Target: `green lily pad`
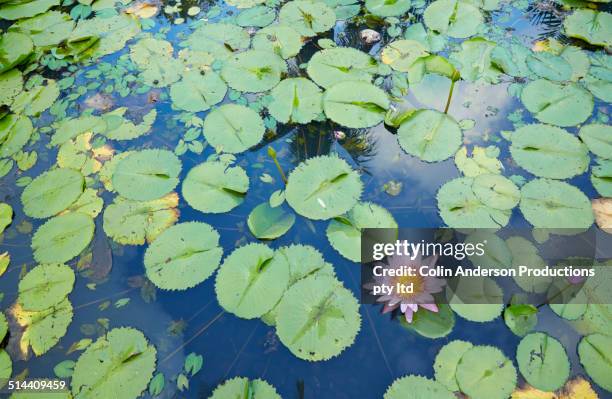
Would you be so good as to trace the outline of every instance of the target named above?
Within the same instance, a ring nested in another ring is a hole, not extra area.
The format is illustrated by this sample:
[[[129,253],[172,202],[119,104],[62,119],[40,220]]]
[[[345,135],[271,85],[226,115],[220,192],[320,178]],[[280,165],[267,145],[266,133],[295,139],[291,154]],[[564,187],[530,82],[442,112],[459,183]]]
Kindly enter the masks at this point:
[[[60,5],[60,0],[28,0],[24,1],[18,1],[14,2],[8,1],[0,3],[0,19],[12,20],[12,21],[35,16],[43,13],[50,9],[51,7]]]
[[[179,212],[177,208],[179,200],[177,193],[171,193],[161,198],[148,201],[136,201],[130,200],[120,197],[116,197],[114,202],[106,207],[103,218],[103,226],[105,233],[117,243],[125,245],[142,245],[146,242],[150,243],[160,234],[178,220]]]
[[[2,234],[8,225],[9,226],[12,222],[13,214],[13,210],[11,206],[5,203],[0,203],[0,234]]]
[[[590,151],[599,157],[607,159],[612,158],[612,126],[601,124],[591,124],[583,126],[580,130],[579,135],[583,142],[586,144]]]
[[[227,91],[227,87],[224,81],[214,72],[210,71],[205,73],[201,73],[196,71],[188,71],[182,75],[182,80],[172,85],[170,89],[170,96],[175,107],[191,112],[196,112],[205,111],[223,100]]]
[[[55,215],[64,210],[76,201],[83,192],[85,183],[82,174],[76,170],[64,168],[58,168],[44,172],[33,180],[24,190],[21,197],[24,213],[30,217],[39,218],[46,218]]]
[[[320,86],[327,88],[337,83],[345,81],[352,81],[371,82],[373,75],[377,73],[379,68],[378,63],[373,57],[361,51],[352,48],[340,47],[327,49],[316,52],[308,62],[307,71],[309,77]]]
[[[381,55],[381,59],[384,64],[388,64],[394,70],[402,72],[408,72],[416,61],[420,58],[428,56],[429,53],[425,46],[414,40],[396,40],[386,45],[383,49]]]
[[[106,125],[106,129],[101,133],[109,139],[122,141],[123,140],[131,140],[142,136],[149,133],[157,117],[157,111],[153,109],[143,116],[141,124],[137,124],[123,117],[128,107],[121,107],[103,115],[102,118]]]
[[[526,57],[526,62],[531,71],[533,71],[538,76],[553,81],[566,81],[571,79],[573,70],[571,65],[561,56],[552,54],[547,52],[535,52]]]
[[[107,124],[104,119],[96,116],[84,115],[77,118],[69,118],[61,120],[55,127],[55,132],[51,138],[50,145],[55,146],[61,145],[76,137],[88,132],[97,133],[104,132],[107,128]]]
[[[599,11],[583,8],[576,10],[564,19],[563,24],[567,36],[583,40],[593,45],[602,46],[612,46],[612,14],[607,12]]]
[[[145,201],[160,198],[173,190],[179,182],[178,176],[181,170],[181,162],[173,153],[167,150],[153,149],[149,149],[134,152],[129,155],[118,163],[112,177],[112,183],[114,188],[119,194],[128,199]]]
[[[520,193],[518,188],[512,181],[507,178],[497,174],[482,174],[475,177],[473,182],[472,189],[476,197],[485,205],[493,209],[506,210],[511,210],[519,203],[520,197]]]
[[[590,160],[588,154],[587,147],[573,135],[560,128],[541,124],[532,124],[521,127],[512,134],[511,139],[512,143],[510,150],[513,158],[518,165],[537,176],[558,179],[566,179],[584,173],[587,169]]]
[[[474,146],[471,151],[471,158],[468,154],[468,150],[466,146],[459,149],[455,155],[455,163],[458,169],[467,177],[474,177],[481,174],[501,174],[502,164],[499,160],[499,148],[492,146],[486,148],[477,146]]]
[[[526,108],[533,114],[535,118],[542,122],[564,127],[570,126],[574,126],[585,121],[592,113],[594,105],[593,96],[586,90],[575,83],[571,83],[563,84],[551,82],[543,79],[539,79],[530,83],[522,90],[521,99]]]
[[[549,288],[552,278],[544,276],[537,277],[518,274],[518,270],[521,265],[528,265],[531,269],[539,268],[541,269],[546,267],[546,262],[540,257],[538,249],[531,241],[519,236],[513,236],[506,239],[506,243],[512,255],[512,267],[517,270],[517,275],[513,277],[517,285],[527,292],[531,292],[542,293],[546,292]]]
[[[387,390],[384,395],[384,399],[454,399],[456,396],[440,383],[421,376],[409,375],[395,380],[391,386]]]
[[[281,399],[281,396],[276,392],[275,388],[265,381],[260,379],[249,380],[248,378],[240,377],[235,377],[216,387],[209,399],[217,399],[240,398],[246,396],[250,399]]]
[[[516,304],[512,304],[504,309],[504,322],[513,333],[518,336],[521,337],[525,336],[535,328],[538,322],[538,310],[534,305]]]
[[[0,158],[10,157],[20,151],[27,143],[30,139],[33,129],[32,123],[28,117],[12,114],[10,114],[0,119]]]
[[[438,305],[438,312],[433,312],[426,310],[422,310],[414,313],[412,322],[408,323],[403,316],[400,319],[401,326],[422,336],[432,339],[438,339],[449,335],[452,331],[455,325],[455,316],[450,307],[446,304],[443,303]]]
[[[46,223],[39,227],[32,237],[32,248],[34,252],[34,258],[41,263],[63,263],[68,261],[80,254],[87,246],[93,238],[94,230],[94,223],[91,217],[82,213],[69,213],[64,215],[59,216],[49,219]]]
[[[40,311],[56,305],[63,301],[72,290],[75,280],[75,275],[71,268],[65,265],[59,264],[44,264],[36,267],[29,271],[19,282],[19,293],[18,300],[23,309],[30,311]]]
[[[210,161],[201,164],[191,169],[183,182],[182,191],[184,197],[188,204],[199,211],[207,213],[222,213],[227,212],[242,203],[249,186],[249,179],[245,172],[241,167],[233,166],[217,161]]]
[[[459,389],[456,378],[456,370],[461,357],[474,346],[469,342],[458,340],[454,340],[442,347],[436,356],[434,363],[435,379],[451,391],[458,391]]]
[[[171,226],[160,234],[150,245],[145,252],[144,263],[147,277],[159,288],[166,290],[185,290],[195,286],[211,276],[220,263],[223,251],[219,244],[219,235],[216,230],[206,223],[188,222]]]
[[[591,181],[593,185],[600,195],[604,197],[612,197],[612,160],[599,160],[597,166],[593,166],[591,174]]]
[[[287,72],[287,67],[285,62],[281,57],[274,53],[266,51],[254,50],[250,50],[231,56],[226,61],[221,72],[223,78],[231,88],[239,91],[256,93],[266,91],[271,89],[279,83],[282,74]]]
[[[224,23],[206,23],[198,27],[189,37],[184,44],[193,50],[209,52],[217,59],[223,60],[237,52],[247,49],[250,45],[250,36],[245,30],[238,26]]]
[[[306,78],[290,78],[282,81],[271,91],[272,100],[268,106],[269,113],[278,121],[284,123],[299,123],[304,124],[310,122],[322,113],[322,95],[321,91],[316,85]]]
[[[450,307],[454,312],[463,318],[470,321],[483,323],[492,321],[501,315],[504,307],[503,300],[503,291],[493,279],[486,277],[472,277],[460,279],[454,289],[447,285],[447,295]]]
[[[28,35],[35,46],[40,47],[54,46],[59,44],[68,38],[75,26],[75,21],[72,20],[68,14],[58,11],[49,11],[42,14],[38,15],[31,18],[19,20],[9,27],[9,31],[16,31]]]
[[[129,399],[138,397],[146,389],[155,369],[156,353],[155,347],[148,343],[142,332],[132,328],[115,328],[99,338],[86,349],[76,362],[71,381],[71,390],[74,397],[112,397],[118,399]]]
[[[7,32],[0,36],[0,52],[2,56],[0,59],[0,74],[5,72],[22,63],[29,57],[33,50],[33,44],[31,39],[25,34],[14,32]],[[2,8],[0,5],[0,16],[2,13]]]
[[[315,36],[319,33],[325,32],[332,28],[336,21],[336,16],[333,10],[323,3],[319,2],[314,2],[299,0],[293,0],[288,2],[280,9],[279,16],[279,20],[282,25],[290,26],[303,36],[310,37]]]
[[[14,112],[24,114],[30,116],[37,116],[49,108],[59,96],[60,92],[59,88],[55,80],[45,80],[46,85],[40,85],[36,86],[31,89],[23,91],[18,95],[15,98],[11,108]]]
[[[23,87],[23,79],[22,72],[17,69],[12,69],[4,73],[0,74],[0,105],[8,105],[12,104],[13,99],[22,91]]]
[[[592,334],[582,338],[578,346],[578,351],[580,362],[592,380],[607,391],[612,391],[612,382],[609,377],[612,372],[612,365],[610,361],[612,344],[612,336],[601,334]]]
[[[289,271],[290,275],[289,282],[289,287],[298,281],[314,274],[325,274],[332,277],[335,277],[333,266],[325,262],[320,252],[315,247],[296,244],[277,249],[275,256],[280,256],[284,257],[286,262],[289,266]]]
[[[273,250],[262,244],[248,244],[233,251],[224,261],[217,274],[215,286],[215,290],[219,303],[225,310],[243,318],[251,319],[262,316],[273,308],[281,297],[288,285],[289,279],[288,265],[283,257],[275,256]]]
[[[567,355],[561,343],[554,338],[546,334],[537,332],[530,334],[524,337],[518,345],[516,357],[519,369],[522,375],[531,386],[544,391],[554,391],[562,387],[568,379],[570,371],[570,363]]]
[[[416,156],[425,161],[430,162],[440,161],[451,157],[457,150],[461,144],[462,139],[462,135],[460,127],[454,119],[446,114],[433,110],[422,109],[416,112],[401,124],[398,130],[398,141],[403,150],[412,155]]]
[[[477,7],[464,1],[458,0],[436,0],[427,7],[424,13],[424,21],[428,28],[436,32],[444,34],[454,38],[466,38],[477,33],[479,27],[483,22],[483,18],[481,13]]]
[[[281,207],[271,207],[267,201],[254,208],[249,215],[247,219],[247,224],[252,234],[259,239],[274,239],[279,237],[286,233],[293,225],[295,221],[295,215],[286,211]]]
[[[12,374],[13,369],[12,366],[12,362],[10,357],[8,353],[4,350],[0,350],[0,377],[4,381],[8,381]],[[2,381],[2,386],[6,385]]]
[[[465,41],[461,44],[461,50],[451,54],[451,59],[460,65],[460,69],[461,78],[467,81],[473,82],[478,81],[483,81],[489,83],[497,83],[501,70],[492,62],[492,52],[496,47],[496,43],[480,37],[476,37]]]
[[[465,352],[458,363],[456,375],[458,385],[461,391],[473,399],[504,399],[508,398],[516,386],[517,380],[516,370],[511,362],[499,349],[489,346],[475,346]]]
[[[265,128],[262,119],[257,112],[252,109],[242,105],[234,104],[224,104],[210,112],[207,116],[204,121],[203,129],[204,135],[209,144],[216,148],[218,152],[235,153],[243,152],[259,143],[262,139],[265,132]]]
[[[299,214],[312,219],[329,219],[347,212],[357,203],[363,188],[359,174],[355,171],[343,160],[335,156],[322,156],[308,159],[293,170],[289,176],[285,194],[288,204]]]
[[[359,262],[361,258],[361,241],[362,229],[367,228],[380,228],[397,229],[397,224],[392,214],[382,207],[376,204],[368,202],[358,203],[349,211],[344,215],[332,219],[327,227],[326,234],[331,245],[344,257],[355,262]]]
[[[339,281],[332,277],[323,275],[313,275],[297,282],[289,288],[283,297],[278,307],[277,324],[277,333],[280,340],[298,358],[310,361],[326,360],[338,355],[345,349],[352,344],[359,331],[361,322],[358,302],[350,291],[343,287]]]
[[[323,98],[323,109],[328,118],[341,125],[351,128],[364,128],[376,125],[383,121],[387,110],[390,104],[387,94],[379,88],[369,83],[356,81],[345,81],[336,84],[328,88],[325,92]]]
[[[173,48],[170,42],[163,40],[147,37],[139,41],[130,48],[130,58],[141,71],[140,75],[147,86],[158,87],[165,87],[179,80],[183,71],[183,64],[177,59],[173,58]]]
[[[365,5],[368,11],[375,15],[382,17],[401,16],[409,10],[411,6],[411,0],[366,0]]]
[[[524,216],[536,228],[552,228],[587,229],[592,225],[594,218],[590,201],[582,191],[574,186],[563,182],[545,179],[536,179],[524,185],[521,190],[521,197],[520,208]]]
[[[512,254],[505,241],[497,235],[489,231],[483,230],[477,230],[466,237],[464,241],[466,243],[471,243],[475,244],[480,243],[486,243],[484,247],[484,253],[481,255],[476,255],[468,256],[473,265],[487,265],[487,267],[502,268],[508,268],[512,266]]]
[[[242,11],[238,15],[236,19],[236,23],[240,26],[245,27],[251,26],[260,27],[265,27],[271,24],[276,18],[276,14],[275,9],[269,7],[263,6],[254,6],[256,7],[249,8]]]
[[[501,45],[496,46],[491,53],[491,62],[506,74],[515,77],[525,77],[530,76],[531,72],[526,63],[526,59],[531,53],[530,49],[519,44],[511,44],[510,46],[504,47]]]
[[[301,36],[296,30],[289,26],[281,25],[272,25],[258,31],[253,38],[253,49],[261,51],[270,52],[276,54],[284,59],[288,59],[297,55],[302,47],[303,44]]]

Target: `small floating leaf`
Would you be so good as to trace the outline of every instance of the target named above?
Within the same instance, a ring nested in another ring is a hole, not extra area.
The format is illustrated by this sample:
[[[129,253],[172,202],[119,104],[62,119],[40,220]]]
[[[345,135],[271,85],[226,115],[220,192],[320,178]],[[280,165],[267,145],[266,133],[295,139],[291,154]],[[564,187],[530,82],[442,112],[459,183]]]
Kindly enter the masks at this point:
[[[383,121],[387,110],[390,104],[388,96],[384,91],[377,87],[368,83],[353,81],[344,81],[336,84],[328,88],[324,94],[323,99],[323,108],[327,117],[337,123],[350,128],[364,128],[376,125]]]
[[[34,268],[25,275],[19,282],[19,294],[18,299],[19,303],[24,310],[31,311],[40,311],[56,305],[63,301],[72,290],[75,280],[75,275],[71,268],[65,265],[59,264],[44,264]]]
[[[271,207],[268,202],[264,202],[253,209],[248,217],[247,222],[249,229],[254,236],[260,239],[266,239],[268,240],[278,238],[287,232],[293,225],[295,221],[295,214],[286,211],[281,207]]]
[[[456,375],[458,385],[461,391],[473,399],[507,399],[516,386],[517,379],[516,370],[510,360],[506,358],[500,350],[494,347],[486,346],[475,346],[464,353],[459,362]]]
[[[434,110],[423,109],[415,113],[401,124],[398,130],[398,141],[403,150],[412,155],[416,156],[425,161],[430,162],[440,161],[451,157],[457,150],[461,144],[462,136],[461,130],[456,121],[450,116]]]
[[[456,379],[456,370],[461,357],[474,346],[469,342],[458,340],[454,340],[442,347],[436,356],[434,363],[435,379],[440,383],[453,392],[459,390]]]
[[[25,214],[31,217],[38,218],[46,218],[57,214],[67,208],[77,200],[83,192],[84,186],[84,179],[80,172],[73,169],[61,168],[57,168],[45,172],[35,178],[24,190],[21,196],[21,200]]]
[[[281,399],[281,396],[276,392],[275,388],[265,381],[260,379],[249,380],[248,378],[241,377],[237,377],[228,380],[216,387],[209,399],[247,398],[250,399]]]
[[[612,391],[612,382],[609,377],[612,372],[611,354],[612,342],[612,337],[604,334],[592,334],[582,338],[578,346],[578,351],[580,362],[588,374],[596,384],[608,391]]]
[[[518,345],[516,359],[521,373],[528,383],[536,388],[546,391],[553,391],[562,387],[565,383],[569,376],[570,370],[570,363],[564,348],[558,340],[544,333],[533,333],[524,337]]]
[[[63,215],[54,217],[38,228],[32,238],[32,248],[34,252],[34,258],[41,263],[64,263],[77,256],[85,249],[92,239],[94,232],[94,223],[91,217],[82,213],[70,213]]]
[[[280,10],[279,15],[280,24],[290,26],[303,36],[310,37],[315,36],[332,28],[336,20],[336,15],[332,9],[322,2],[314,2],[299,0],[288,1]]]
[[[203,129],[206,140],[220,152],[235,153],[243,152],[259,143],[262,139],[265,132],[264,122],[257,112],[252,109],[242,105],[234,104],[225,104],[212,110],[205,119]]]

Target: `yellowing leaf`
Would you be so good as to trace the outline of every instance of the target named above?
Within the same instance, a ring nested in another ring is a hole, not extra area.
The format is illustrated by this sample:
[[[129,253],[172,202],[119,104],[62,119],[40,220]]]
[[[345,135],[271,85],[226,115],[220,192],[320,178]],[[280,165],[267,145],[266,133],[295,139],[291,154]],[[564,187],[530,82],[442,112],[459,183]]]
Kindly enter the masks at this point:
[[[599,198],[592,200],[592,207],[595,217],[596,224],[604,231],[612,235],[612,198]]]
[[[522,388],[518,388],[511,394],[511,399],[599,399],[598,395],[592,388],[589,382],[581,377],[577,377],[574,379],[568,381],[562,389],[556,392],[544,392],[528,385]]]
[[[0,254],[0,276],[2,276],[7,269],[10,262],[10,254],[7,252],[5,252]]]
[[[138,16],[140,18],[150,18],[154,16],[158,13],[159,9],[155,4],[142,2],[144,3],[138,3],[131,6],[125,10],[126,13]]]

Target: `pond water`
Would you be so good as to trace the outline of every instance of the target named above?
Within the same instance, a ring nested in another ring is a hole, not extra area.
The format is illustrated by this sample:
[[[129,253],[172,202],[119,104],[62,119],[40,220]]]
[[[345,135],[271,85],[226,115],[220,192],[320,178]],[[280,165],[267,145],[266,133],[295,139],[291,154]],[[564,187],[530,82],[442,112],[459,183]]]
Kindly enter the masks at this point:
[[[474,323],[457,316],[451,333],[439,339],[428,339],[404,328],[397,314],[381,314],[381,306],[360,305],[361,326],[354,343],[330,360],[314,362],[299,359],[279,340],[274,328],[257,319],[242,319],[223,309],[216,298],[214,276],[186,290],[161,290],[146,279],[143,258],[148,245],[119,245],[104,233],[102,213],[95,218],[95,236],[84,252],[66,262],[76,270],[76,281],[69,297],[75,312],[65,335],[46,354],[19,359],[13,324],[6,348],[12,359],[12,375],[33,378],[54,378],[54,366],[66,360],[77,361],[82,350],[70,351],[71,345],[85,338],[96,339],[115,327],[132,327],[141,331],[157,351],[156,372],[165,375],[165,387],[159,397],[209,397],[219,384],[236,376],[267,380],[283,398],[381,398],[393,381],[408,374],[434,378],[433,362],[440,349],[455,339],[497,347],[514,362],[520,338],[511,331],[500,316],[487,323]],[[143,19],[143,31],[120,50],[86,63],[39,60],[38,71],[46,78],[64,82],[54,106],[31,118],[41,138],[24,148],[38,153],[37,163],[24,172],[14,166],[0,181],[0,196],[15,212],[0,241],[0,252],[9,251],[11,264],[0,280],[4,310],[18,300],[18,283],[37,263],[30,245],[34,232],[48,220],[26,216],[21,199],[24,184],[57,164],[58,147],[51,144],[57,121],[87,113],[99,114],[127,106],[125,117],[138,123],[153,109],[158,113],[149,133],[133,140],[93,142],[111,147],[115,153],[151,147],[176,151],[182,164],[179,180],[183,181],[191,169],[216,153],[211,144],[199,151],[196,144],[184,153],[178,149],[190,128],[197,130],[210,111],[191,113],[175,108],[167,87],[142,89],[140,72],[130,61],[129,48],[148,33],[171,43],[177,54],[181,43],[202,24],[225,21],[241,11],[220,1],[187,2],[172,10],[176,3],[150,4],[161,11],[155,17]],[[360,200],[373,202],[387,209],[400,227],[435,227],[447,225],[439,213],[436,194],[443,184],[462,175],[452,156],[438,162],[426,162],[404,151],[398,141],[397,129],[381,123],[371,127],[350,130],[328,119],[300,125],[276,123],[264,110],[267,132],[262,142],[236,155],[235,164],[243,167],[250,180],[248,193],[240,204],[224,214],[202,213],[189,205],[177,186],[179,223],[194,221],[208,223],[218,231],[224,258],[245,243],[260,242],[250,231],[246,220],[257,205],[267,202],[273,192],[286,188],[273,160],[268,154],[269,146],[275,150],[279,164],[286,174],[311,157],[336,154],[361,174],[363,189]],[[500,74],[496,82],[458,80],[447,112],[463,126],[462,147],[498,145],[503,175],[520,184],[535,177],[517,164],[502,133],[539,121],[525,108],[518,93],[533,77],[516,77]],[[580,47],[586,55],[605,54],[602,48],[563,35],[562,22],[573,10],[554,2],[502,1],[499,9],[481,12],[485,23],[477,33],[506,46],[511,41],[532,50],[549,38]],[[309,76],[301,67],[324,44],[319,39],[329,39],[339,46],[351,46],[379,58],[381,49],[396,39],[393,31],[424,20],[421,14],[430,2],[413,1],[411,23],[359,17],[336,22],[333,28],[305,42],[297,57],[289,58],[289,76]],[[360,266],[335,251],[325,234],[329,220],[311,220],[296,213],[296,221],[284,235],[265,243],[274,249],[293,244],[313,245],[334,268],[338,279],[358,298],[360,290]],[[589,381],[600,398],[612,398],[611,393],[589,379],[575,351],[582,336],[573,326],[546,307],[539,309],[536,331],[546,332],[561,342],[571,362],[570,379],[580,375]],[[396,107],[444,110],[451,79],[427,73],[421,81],[412,84]],[[590,169],[597,164],[596,157],[590,153],[589,169],[566,180],[591,199],[603,197],[592,184]],[[188,387],[178,388],[186,357],[192,352],[203,356],[202,370],[188,378]],[[609,124],[610,104],[596,97],[593,110],[585,123]],[[98,182],[98,173],[92,173],[90,182],[107,207],[117,195]],[[358,33],[369,25],[382,34],[382,40],[370,46],[361,40]],[[222,101],[248,103],[259,101],[260,95],[232,92]],[[450,38],[438,55],[449,57],[465,39]],[[530,227],[517,206],[510,215],[509,226]],[[577,123],[565,128],[574,136],[580,129]],[[389,91],[395,86],[389,77],[381,85]],[[596,7],[603,13],[611,7],[598,3]],[[134,5],[116,3],[117,11]],[[1,21],[0,28],[7,29],[13,22]],[[518,387],[525,384],[519,373]],[[294,213],[285,202],[283,210]],[[205,143],[200,134],[194,141]],[[61,7],[66,12],[76,5]],[[187,12],[197,5],[199,12]]]

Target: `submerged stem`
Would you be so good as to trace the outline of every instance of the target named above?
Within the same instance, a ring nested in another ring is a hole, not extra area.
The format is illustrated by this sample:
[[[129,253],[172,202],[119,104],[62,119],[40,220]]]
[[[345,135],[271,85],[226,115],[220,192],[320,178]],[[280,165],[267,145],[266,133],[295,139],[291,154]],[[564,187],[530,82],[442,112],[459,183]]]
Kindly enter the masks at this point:
[[[272,147],[268,147],[268,154],[275,164],[277,169],[278,170],[285,185],[287,184],[287,179],[283,171],[281,166],[278,161],[276,155],[276,153]]]
[[[445,114],[447,114],[449,109],[452,97],[455,84],[456,80],[452,80],[446,104],[444,111]]]

